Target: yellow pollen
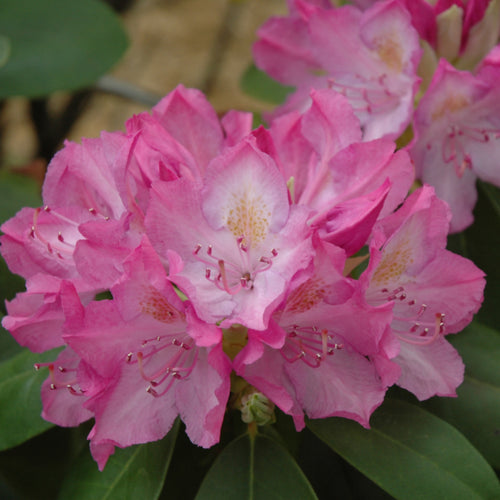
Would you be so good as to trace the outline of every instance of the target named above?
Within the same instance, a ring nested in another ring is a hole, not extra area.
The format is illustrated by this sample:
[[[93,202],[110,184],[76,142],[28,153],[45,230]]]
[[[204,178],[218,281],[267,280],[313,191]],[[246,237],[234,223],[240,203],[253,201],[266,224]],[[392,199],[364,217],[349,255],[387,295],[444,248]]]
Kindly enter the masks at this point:
[[[469,105],[469,101],[464,95],[456,94],[448,97],[440,107],[439,107],[433,112],[432,117],[433,120],[439,119],[446,114],[456,112]]]
[[[375,41],[376,50],[380,58],[388,67],[396,72],[400,73],[403,68],[403,56],[402,49],[400,45],[394,38],[390,37],[381,37]]]
[[[414,263],[411,246],[409,240],[404,240],[395,248],[388,251],[384,251],[383,257],[374,274],[372,280],[373,283],[379,285],[396,281],[410,265]]]
[[[143,313],[152,316],[155,320],[166,323],[170,323],[178,319],[182,314],[170,304],[167,300],[159,291],[152,287],[147,288],[145,287],[143,298],[140,300],[139,304]]]
[[[227,213],[226,225],[236,238],[244,237],[243,243],[247,246],[260,243],[266,238],[270,222],[271,213],[263,201],[262,196],[254,194],[253,190],[248,189],[239,195],[233,194],[233,202]]]
[[[297,289],[293,291],[287,301],[286,311],[300,313],[308,310],[323,300],[323,298],[326,294],[326,291],[324,287],[324,282],[318,278],[313,278],[302,284]]]

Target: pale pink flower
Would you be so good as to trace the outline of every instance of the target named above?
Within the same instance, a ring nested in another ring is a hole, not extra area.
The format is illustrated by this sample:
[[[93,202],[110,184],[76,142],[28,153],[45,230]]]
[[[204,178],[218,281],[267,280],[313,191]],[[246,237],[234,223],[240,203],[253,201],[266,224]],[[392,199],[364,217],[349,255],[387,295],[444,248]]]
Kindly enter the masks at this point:
[[[451,230],[455,232],[463,230],[473,222],[472,212],[477,196],[475,184],[477,177],[500,187],[500,164],[498,160],[500,153],[500,87],[498,83],[498,72],[493,65],[484,64],[484,72],[480,71],[476,76],[468,72],[456,70],[446,61],[442,59],[428,89],[417,108],[414,122],[415,138],[410,145],[410,152],[415,161],[418,177],[424,182],[434,186],[438,196],[449,204],[452,211]]]
[[[373,305],[393,304],[393,316],[391,324],[392,333],[400,344],[400,351],[394,362],[400,365],[402,372],[397,384],[411,391],[421,400],[435,395],[454,396],[456,387],[463,381],[463,364],[458,354],[445,339],[445,335],[462,330],[472,319],[473,315],[479,308],[483,299],[484,275],[472,262],[445,249],[450,214],[446,205],[436,197],[432,188],[425,187],[413,193],[398,211],[377,223],[370,245],[370,261],[367,269],[360,278],[367,288],[366,301]]]
[[[500,1],[494,0],[400,0],[401,4],[405,6],[411,15],[413,25],[426,45],[425,50],[431,49],[436,58],[445,58],[461,69],[473,70],[479,61],[496,45],[500,32]],[[367,9],[375,3],[379,3],[384,0],[352,0],[354,4],[363,9]]]
[[[283,84],[296,86],[297,90],[278,111],[279,115],[294,108],[303,111],[309,106],[309,89],[330,87],[346,96],[360,119],[366,140],[387,136],[394,139],[400,135],[411,120],[414,96],[419,82],[416,72],[421,53],[418,34],[411,24],[411,18],[407,10],[396,1],[382,2],[363,12],[352,6],[327,9],[315,6],[305,0],[295,0],[291,17],[272,18],[258,32],[259,39],[254,46],[254,55],[257,65]]]
[[[271,158],[257,149],[250,137],[213,160],[209,166],[203,185],[180,179],[173,182],[156,183],[153,187],[151,204],[146,220],[148,235],[161,257],[169,259],[170,271],[169,277],[191,300],[199,317],[208,322],[221,322],[224,327],[236,323],[257,329],[265,328],[272,312],[282,299],[289,281],[293,275],[308,266],[313,255],[310,239],[310,230],[306,223],[309,211],[303,207],[290,206],[286,183]]]

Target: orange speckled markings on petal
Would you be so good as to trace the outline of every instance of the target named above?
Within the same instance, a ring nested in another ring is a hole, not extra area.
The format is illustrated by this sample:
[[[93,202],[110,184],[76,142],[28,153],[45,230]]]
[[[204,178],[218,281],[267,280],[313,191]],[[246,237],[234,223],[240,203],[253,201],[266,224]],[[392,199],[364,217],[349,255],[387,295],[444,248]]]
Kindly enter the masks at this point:
[[[382,284],[396,281],[414,261],[412,254],[412,249],[409,240],[404,240],[398,244],[395,248],[389,251],[385,250],[382,259],[373,276],[372,281],[375,284]]]
[[[143,313],[152,316],[155,320],[166,323],[170,323],[182,317],[182,314],[170,304],[167,300],[159,291],[152,287],[145,288],[143,297],[139,303]]]
[[[238,238],[243,236],[245,239],[243,242],[245,246],[261,243],[267,236],[271,214],[267,206],[262,200],[262,196],[254,193],[252,189],[247,189],[242,193],[232,195],[232,206],[227,211],[227,215],[226,224],[228,229]]]
[[[444,115],[458,111],[465,107],[469,105],[469,99],[463,95],[459,94],[454,94],[445,99],[441,106],[440,106],[434,111],[432,115],[432,119],[435,120],[442,118]]]
[[[403,61],[402,56],[403,52],[401,47],[399,43],[391,37],[386,36],[375,40],[375,44],[377,52],[380,58],[388,67],[396,72],[400,73],[403,68]]]
[[[323,280],[317,278],[313,278],[304,283],[292,292],[287,302],[286,311],[288,312],[299,313],[307,311],[320,302],[321,302],[326,293]]]

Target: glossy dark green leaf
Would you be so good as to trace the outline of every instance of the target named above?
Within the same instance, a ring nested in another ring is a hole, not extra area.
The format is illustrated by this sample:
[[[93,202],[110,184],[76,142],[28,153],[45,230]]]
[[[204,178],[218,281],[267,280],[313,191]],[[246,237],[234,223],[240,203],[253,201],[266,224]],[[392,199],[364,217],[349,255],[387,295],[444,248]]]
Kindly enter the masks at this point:
[[[197,500],[257,500],[261,499],[272,500],[304,500],[317,498],[311,486],[292,456],[282,446],[265,436],[259,434],[252,440],[248,435],[244,435],[230,443],[221,453],[205,478],[196,497]]]
[[[69,463],[73,457],[73,450],[75,442],[74,436],[75,432],[80,432],[79,428],[69,428],[53,427],[47,431],[13,448],[0,452],[0,478],[4,479],[6,484],[12,492],[12,497],[0,495],[1,500],[54,500],[57,496],[64,476],[67,472]],[[88,447],[88,443],[84,436],[80,436],[82,445]]]
[[[0,67],[1,67],[6,64],[6,63],[10,56],[10,41],[7,37],[0,35]]]
[[[1,0],[0,5],[0,34],[10,40],[10,56],[5,65],[0,68],[0,97],[22,95],[31,97],[45,95],[57,90],[74,89],[92,84],[96,79],[110,69],[122,54],[127,46],[127,39],[119,20],[109,7],[103,2],[98,0],[52,0],[48,1],[30,0]]]
[[[483,455],[493,467],[500,469],[500,372],[499,368],[500,354],[500,333],[475,322],[459,334],[447,337],[459,351],[465,363],[465,379],[463,383],[457,390],[458,398],[434,398],[424,403],[425,407],[460,430]]]
[[[470,376],[478,380],[500,387],[500,372],[499,368],[500,352],[500,332],[478,322],[474,321],[460,333],[456,335],[450,335],[446,337],[460,353],[466,366],[466,373]]]
[[[40,417],[42,406],[40,396],[40,390],[42,383],[48,374],[45,370],[35,371],[34,363],[54,360],[57,356],[56,352],[52,351],[42,354],[35,354],[25,350],[0,364],[0,451],[19,444],[49,428],[53,425]]]
[[[64,482],[59,496],[59,500],[111,500],[118,499],[123,500],[142,499],[153,500],[157,499],[161,491],[172,456],[179,427],[179,422],[177,421],[165,438],[160,441],[138,445],[122,449],[117,448],[114,454],[110,458],[103,471],[99,472],[97,465],[93,460],[88,450],[81,454],[72,467]]]
[[[500,486],[493,471],[486,461],[461,433],[449,424],[417,406],[401,401],[388,399],[373,415],[371,421],[372,427],[369,431],[351,420],[336,418],[309,421],[308,426],[314,433],[334,450],[373,481],[397,499],[435,498],[461,500],[500,498]]]
[[[482,182],[478,182],[478,200],[474,212],[474,223],[463,233],[450,235],[448,247],[453,251],[459,253],[470,259],[481,269],[485,272],[486,276],[485,300],[477,316],[478,320],[496,329],[500,323],[500,309],[498,305],[500,301],[500,267],[498,263],[498,259],[500,244],[500,189]]]
[[[279,104],[283,103],[289,93],[294,90],[294,88],[285,86],[274,80],[265,73],[252,64],[245,72],[241,80],[241,87],[243,91],[255,98],[274,104]]]
[[[18,344],[10,334],[9,332],[2,327],[0,327],[0,362],[4,361],[23,351],[23,347]]]
[[[489,201],[491,205],[495,212],[497,218],[500,222],[500,189],[488,183],[480,182],[479,184],[479,188],[484,194]]]

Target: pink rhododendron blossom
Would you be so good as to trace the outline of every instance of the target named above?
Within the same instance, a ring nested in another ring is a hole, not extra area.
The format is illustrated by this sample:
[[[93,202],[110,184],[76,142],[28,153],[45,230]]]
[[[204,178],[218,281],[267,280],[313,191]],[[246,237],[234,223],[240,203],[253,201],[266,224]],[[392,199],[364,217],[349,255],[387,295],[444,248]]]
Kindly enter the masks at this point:
[[[415,138],[409,149],[417,167],[417,176],[425,182],[435,186],[437,195],[449,204],[453,214],[451,225],[452,232],[460,231],[472,223],[473,219],[472,213],[477,197],[475,184],[476,177],[500,186],[500,171],[498,159],[500,152],[500,88],[497,83],[482,77],[481,73],[475,76],[467,72],[455,70],[446,60],[442,59],[431,84],[416,110],[414,126]],[[485,66],[485,72],[495,72],[494,68]]]
[[[274,314],[269,330],[258,331],[248,330],[249,342],[236,358],[234,364],[236,372],[243,377],[273,401],[284,411],[292,415],[298,429],[304,428],[304,411],[310,418],[320,418],[332,416],[344,416],[355,420],[367,427],[370,414],[383,400],[386,388],[368,356],[378,352],[390,314],[390,308],[370,308],[356,293],[355,282],[342,276],[345,260],[344,252],[332,245],[317,240],[314,273],[308,280],[289,290],[286,300]],[[268,346],[268,337],[275,338],[277,329],[280,333],[278,345]],[[396,368],[396,378],[400,374]]]
[[[352,2],[358,7],[348,6],[337,7],[310,0],[289,1],[290,13],[288,17],[270,19],[260,30],[254,51],[257,65],[283,84],[297,86],[296,90],[274,116],[292,109],[304,113],[311,104],[310,89],[329,86],[347,97],[361,121],[364,141],[386,135],[396,140],[400,136],[400,145],[410,144],[409,152],[414,162],[418,179],[434,186],[438,195],[450,204],[453,214],[451,232],[462,231],[473,222],[472,212],[477,196],[474,184],[477,177],[499,186],[499,170],[494,162],[499,129],[495,119],[498,87],[498,43],[500,35],[500,0],[463,1],[459,0],[381,0]],[[384,191],[379,185],[379,191],[365,198],[366,212],[373,222],[384,200]],[[349,232],[341,231],[337,238],[334,221],[330,241],[343,245],[352,238]],[[352,225],[360,241],[364,239],[367,228],[360,219]],[[332,214],[341,226],[345,226],[346,207],[339,207],[342,215]],[[403,132],[411,122],[412,127]]]
[[[92,370],[70,347],[66,347],[59,355],[55,361],[51,363],[36,364],[35,369],[39,370],[45,368],[49,370],[49,376],[42,385],[41,394],[43,406],[42,417],[51,422],[64,427],[75,426],[91,418],[94,414],[84,406],[84,405],[92,391],[98,392],[106,386],[107,381],[95,375]]]
[[[258,150],[251,140],[247,140],[227,151],[209,165],[204,186],[183,180],[167,183],[159,183],[154,186],[151,205],[146,221],[147,230],[152,242],[159,254],[170,261],[170,278],[191,299],[199,317],[208,322],[223,322],[222,327],[237,323],[256,329],[265,329],[273,308],[283,299],[288,281],[299,271],[307,267],[312,257],[309,228],[306,223],[309,211],[302,207],[290,206],[286,183],[272,159]]]
[[[68,318],[65,339],[73,349],[106,383],[104,388],[87,399],[84,405],[95,416],[95,425],[90,434],[92,452],[102,470],[113,446],[125,446],[160,439],[166,434],[179,413],[186,424],[187,432],[194,443],[207,447],[217,443],[229,392],[229,362],[221,348],[222,333],[216,326],[203,323],[197,318],[188,302],[182,302],[167,279],[165,271],[157,255],[145,240],[125,263],[125,274],[111,290],[114,300],[95,302]]]
[[[2,324],[14,337],[20,345],[26,346],[35,352],[42,352],[65,344],[62,338],[65,316],[62,306],[61,297],[67,282],[51,275],[43,274],[36,274],[27,280],[26,285],[27,291],[17,294],[13,300],[6,303],[7,315],[4,319]],[[88,302],[94,298],[94,294],[92,290],[90,292],[81,294],[82,300]]]
[[[500,32],[500,1],[494,0],[400,0],[401,4],[405,6],[411,15],[413,25],[418,32],[424,45],[426,56],[431,56],[430,50],[434,59],[444,58],[451,62],[460,69],[472,70],[497,43]],[[352,2],[362,9],[366,9],[384,0],[356,0]]]
[[[352,255],[364,245],[377,218],[392,212],[403,200],[413,180],[413,167],[406,152],[401,151],[394,153],[395,144],[386,138],[361,143],[360,124],[346,98],[327,89],[311,92],[311,107],[304,113],[291,112],[274,120],[269,130],[265,148],[276,160],[289,186],[291,199],[295,204],[307,206],[315,210],[308,223],[320,232],[322,238],[343,248]],[[262,130],[259,139],[262,144]]]
[[[361,121],[365,139],[369,140],[385,136],[396,138],[405,128],[411,120],[415,92],[419,82],[416,71],[421,52],[418,43],[418,34],[412,26],[410,14],[396,1],[382,2],[363,12],[351,5],[337,8],[321,8],[303,0],[296,0],[292,15],[285,18],[272,18],[258,31],[259,39],[254,46],[254,55],[257,65],[283,84],[297,86],[297,91],[291,95],[279,113],[294,109],[305,110],[309,105],[309,89],[330,87],[347,97]]]
[[[443,336],[461,330],[471,319],[482,301],[483,275],[470,261],[444,250],[451,214],[428,186],[405,198],[415,177],[407,151],[395,151],[395,144],[388,138],[367,139],[383,130],[351,108],[348,97],[326,88],[308,93],[306,110],[280,114],[268,129],[251,130],[251,115],[233,110],[220,120],[201,92],[179,86],[152,109],[128,120],[125,133],[104,133],[81,144],[67,143],[51,162],[43,190],[44,207],[24,209],[2,226],[2,253],[11,269],[26,279],[26,290],[7,303],[7,315],[2,322],[19,343],[36,352],[63,347],[53,361],[35,365],[49,374],[42,387],[43,418],[64,427],[95,419],[89,438],[91,452],[101,471],[116,448],[162,439],[179,416],[192,442],[206,448],[218,443],[226,409],[240,408],[244,422],[256,425],[271,422],[275,405],[292,417],[298,430],[304,426],[304,418],[347,417],[368,428],[371,414],[382,402],[387,388],[396,383],[423,399],[435,395],[454,395],[463,373],[463,363]],[[368,81],[396,61],[402,65],[392,76],[415,82],[405,71],[412,66],[413,42],[399,37],[409,17],[393,0],[364,13],[353,8],[342,9],[339,17],[320,0],[309,3],[295,0],[291,5],[292,18],[277,21],[278,31],[298,26],[300,36],[309,37],[309,23],[319,26],[320,41],[326,34],[326,20],[346,18],[342,33],[359,49]],[[496,51],[478,70],[479,84],[473,79],[462,88],[460,71],[448,71],[475,107],[497,76],[499,58]],[[443,121],[459,110],[436,93],[436,102],[445,102]],[[397,131],[405,120],[394,109],[381,120],[394,119]],[[368,260],[368,266],[358,279],[349,276],[359,264]],[[363,29],[348,32],[354,19],[362,22]],[[418,130],[412,153],[427,132]],[[485,166],[478,167],[477,175],[485,178]],[[444,126],[438,120],[428,128]],[[394,31],[388,34],[392,16]]]
[[[402,0],[412,16],[412,23],[418,31],[422,40],[426,42],[435,55],[436,59],[445,58],[460,69],[473,70],[476,66],[497,43],[500,32],[500,2],[496,0],[441,0],[437,2],[432,2],[428,0]]]
[[[376,224],[370,246],[370,264],[360,279],[367,284],[366,299],[371,305],[393,303],[392,333],[400,343],[400,352],[394,360],[403,369],[398,384],[414,393],[420,400],[436,395],[455,395],[455,389],[463,381],[463,364],[459,356],[444,338],[445,335],[459,331],[471,321],[473,315],[481,305],[485,282],[483,273],[468,260],[445,250],[450,215],[446,205],[436,197],[431,187],[425,187],[411,195],[400,210]]]

